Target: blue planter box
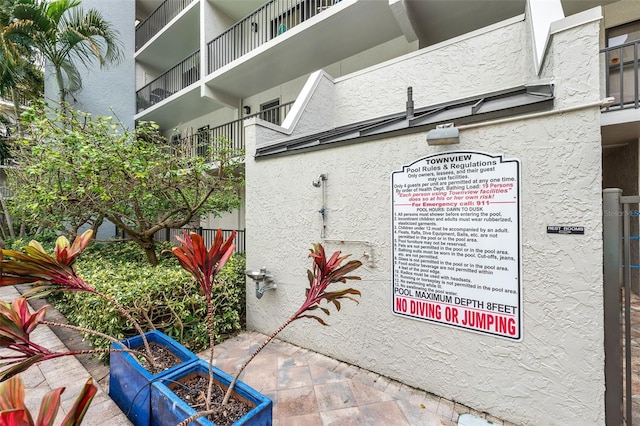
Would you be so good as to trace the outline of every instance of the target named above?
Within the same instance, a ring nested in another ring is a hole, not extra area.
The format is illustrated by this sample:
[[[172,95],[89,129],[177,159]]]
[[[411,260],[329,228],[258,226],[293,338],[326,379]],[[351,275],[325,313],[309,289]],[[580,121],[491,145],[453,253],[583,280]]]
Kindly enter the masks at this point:
[[[201,375],[208,378],[209,372],[208,362],[201,360],[197,362],[187,365],[156,381],[152,384],[151,399],[153,410],[151,422],[151,426],[174,426],[197,412],[173,392],[170,388],[175,388],[177,381],[191,375]],[[272,401],[268,398],[242,382],[238,380],[234,386],[235,398],[243,400],[255,407],[250,411],[233,425],[258,426],[272,426]],[[214,367],[213,371],[215,380],[226,389],[232,380],[231,376]],[[189,424],[195,424],[203,426],[216,426],[213,422],[205,418],[200,418]]]
[[[124,352],[110,352],[109,395],[113,400],[127,416],[132,423],[137,426],[149,426],[151,407],[150,403],[151,383],[156,380],[197,361],[198,357],[182,345],[161,332],[156,330],[145,333],[148,342],[157,344],[166,348],[183,361],[179,364],[155,375],[149,372],[138,363],[131,354]],[[144,351],[142,338],[138,335],[121,342],[128,348],[139,348]],[[119,349],[120,345],[112,344],[110,349]]]

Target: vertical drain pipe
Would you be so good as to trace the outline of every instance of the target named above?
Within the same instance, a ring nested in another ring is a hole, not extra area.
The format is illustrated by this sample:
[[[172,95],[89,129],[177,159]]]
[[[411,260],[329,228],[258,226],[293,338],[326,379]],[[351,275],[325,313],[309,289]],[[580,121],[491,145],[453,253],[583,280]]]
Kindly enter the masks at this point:
[[[326,184],[323,182],[327,180],[327,173],[322,173],[313,181],[312,185],[315,187],[322,187],[322,207],[318,212],[322,215],[322,219],[321,238],[325,238],[326,226]]]

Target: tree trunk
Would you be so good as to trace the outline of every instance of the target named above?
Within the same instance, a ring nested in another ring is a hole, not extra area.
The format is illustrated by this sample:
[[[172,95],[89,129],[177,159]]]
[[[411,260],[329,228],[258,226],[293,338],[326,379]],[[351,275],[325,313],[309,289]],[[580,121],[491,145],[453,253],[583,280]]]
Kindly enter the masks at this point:
[[[12,87],[11,90],[12,97],[15,117],[16,117],[16,122],[15,122],[18,135],[21,136],[22,134],[22,130],[20,120],[20,112],[19,95],[17,89],[14,87]]]
[[[14,231],[12,219],[7,207],[4,197],[1,193],[0,196],[0,203],[4,213],[7,224],[8,231],[11,238],[15,238],[15,233]]]
[[[55,65],[55,75],[59,90],[59,102],[61,103],[65,102],[65,97],[66,99],[65,93],[64,82],[62,74],[61,68],[59,65]]]
[[[141,244],[140,244],[145,252],[149,264],[153,266],[157,266],[158,262],[157,255],[155,249],[155,243],[153,239],[149,240],[141,240]]]

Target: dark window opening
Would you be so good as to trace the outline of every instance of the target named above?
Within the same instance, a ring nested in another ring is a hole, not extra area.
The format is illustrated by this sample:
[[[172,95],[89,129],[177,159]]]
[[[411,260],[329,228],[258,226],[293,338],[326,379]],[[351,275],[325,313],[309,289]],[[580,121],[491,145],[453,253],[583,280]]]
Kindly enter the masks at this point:
[[[261,115],[260,113],[260,118],[271,123],[279,125],[280,123],[280,111],[279,106],[280,104],[278,99],[262,104],[260,107]]]

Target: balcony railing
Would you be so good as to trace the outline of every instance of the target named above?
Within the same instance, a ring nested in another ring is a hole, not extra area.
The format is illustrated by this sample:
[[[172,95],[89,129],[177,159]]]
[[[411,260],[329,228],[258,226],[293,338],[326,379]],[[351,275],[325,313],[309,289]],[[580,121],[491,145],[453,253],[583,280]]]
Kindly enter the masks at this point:
[[[640,40],[627,43],[618,46],[606,48],[600,51],[604,54],[605,72],[606,96],[616,99],[613,104],[606,108],[607,111],[631,108],[640,109],[639,94],[639,52]]]
[[[197,51],[169,70],[136,92],[137,112],[140,112],[178,92],[199,80],[200,58],[200,52]]]
[[[194,0],[166,0],[157,8],[143,21],[136,27],[135,38],[135,44],[136,51],[142,47],[146,43],[172,20],[176,16],[190,4]]]
[[[245,149],[244,132],[244,120],[257,116],[263,119],[270,121],[277,120],[274,124],[280,124],[290,110],[294,102],[290,102],[255,113],[212,128],[205,129],[195,132],[195,134],[177,138],[173,142],[181,145],[176,151],[185,155],[207,157],[212,158],[222,150],[227,150],[231,151],[231,155],[238,155]],[[228,146],[222,141],[225,139],[229,142]]]
[[[234,25],[226,31],[208,43],[208,73],[211,73],[238,58],[248,53],[302,22],[338,3],[341,0],[272,0],[267,3]]]

